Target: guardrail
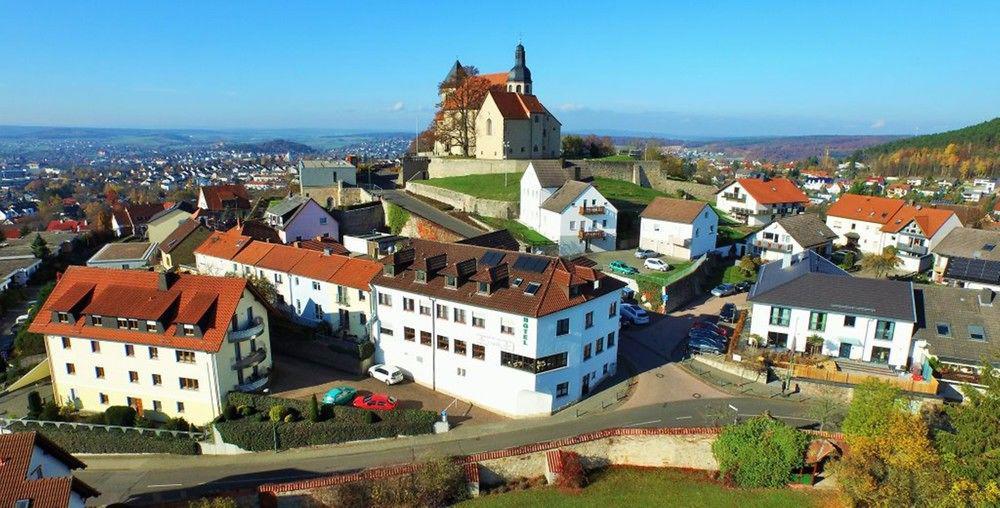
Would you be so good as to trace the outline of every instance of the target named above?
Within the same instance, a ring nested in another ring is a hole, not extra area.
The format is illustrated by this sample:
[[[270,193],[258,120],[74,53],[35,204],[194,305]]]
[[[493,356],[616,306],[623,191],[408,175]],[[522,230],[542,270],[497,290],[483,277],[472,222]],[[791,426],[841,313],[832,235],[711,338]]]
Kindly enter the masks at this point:
[[[109,432],[119,431],[124,432],[136,432],[140,434],[150,434],[157,435],[168,434],[178,437],[185,437],[196,440],[204,439],[208,437],[208,433],[203,431],[196,432],[150,428],[118,426],[77,422],[61,422],[38,420],[33,420],[24,418],[20,419],[16,419],[0,418],[0,427],[7,427],[13,423],[32,424],[40,427],[51,426],[58,428],[65,426],[76,428],[82,427],[91,430],[105,430]]]

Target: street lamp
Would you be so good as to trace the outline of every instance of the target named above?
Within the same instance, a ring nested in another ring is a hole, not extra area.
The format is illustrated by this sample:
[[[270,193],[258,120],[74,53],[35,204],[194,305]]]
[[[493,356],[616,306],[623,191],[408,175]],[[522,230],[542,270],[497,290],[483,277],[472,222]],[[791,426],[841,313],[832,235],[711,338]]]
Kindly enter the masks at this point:
[[[733,404],[728,404],[729,409],[733,410],[734,412],[734,425],[737,423],[738,419],[739,412],[738,408],[732,405]]]

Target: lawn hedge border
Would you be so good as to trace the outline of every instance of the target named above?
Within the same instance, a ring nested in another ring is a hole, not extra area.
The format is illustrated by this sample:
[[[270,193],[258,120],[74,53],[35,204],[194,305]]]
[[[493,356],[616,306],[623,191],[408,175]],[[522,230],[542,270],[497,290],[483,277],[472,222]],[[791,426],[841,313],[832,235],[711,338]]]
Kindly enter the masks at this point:
[[[13,431],[38,431],[70,453],[102,453],[106,454],[125,453],[165,453],[183,455],[200,455],[200,447],[197,441],[184,437],[173,436],[168,433],[156,435],[148,431],[141,433],[136,431],[108,430],[99,428],[93,429],[63,425],[59,427],[20,422],[12,422],[9,429]]]

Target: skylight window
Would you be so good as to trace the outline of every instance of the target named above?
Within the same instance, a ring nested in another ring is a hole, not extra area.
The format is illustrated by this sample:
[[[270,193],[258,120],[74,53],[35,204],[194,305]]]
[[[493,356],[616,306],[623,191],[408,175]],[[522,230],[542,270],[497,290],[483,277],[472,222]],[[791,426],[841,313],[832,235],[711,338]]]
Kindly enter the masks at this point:
[[[936,327],[938,335],[947,337],[951,335],[950,330],[950,325],[947,323],[937,323]]]
[[[982,341],[986,341],[986,333],[984,327],[977,325],[969,325],[968,329],[971,340]]]
[[[988,251],[992,251],[995,249],[996,245],[997,244],[986,244],[983,246],[983,250]]]
[[[537,282],[530,282],[525,289],[524,292],[527,295],[531,295],[531,296],[535,295],[540,288],[540,284]]]

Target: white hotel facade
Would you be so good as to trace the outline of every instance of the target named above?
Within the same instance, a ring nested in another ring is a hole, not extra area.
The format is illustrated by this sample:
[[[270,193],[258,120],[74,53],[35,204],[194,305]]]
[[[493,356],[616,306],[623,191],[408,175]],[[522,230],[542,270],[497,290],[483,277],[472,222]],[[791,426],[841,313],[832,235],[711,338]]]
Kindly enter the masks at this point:
[[[378,321],[375,329],[377,361],[398,366],[416,382],[511,417],[547,415],[578,400],[616,371],[619,328],[618,308],[622,283],[599,272],[557,259],[466,245],[447,244],[414,239],[412,248],[402,250],[385,259],[385,270],[372,281]]]

